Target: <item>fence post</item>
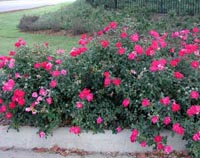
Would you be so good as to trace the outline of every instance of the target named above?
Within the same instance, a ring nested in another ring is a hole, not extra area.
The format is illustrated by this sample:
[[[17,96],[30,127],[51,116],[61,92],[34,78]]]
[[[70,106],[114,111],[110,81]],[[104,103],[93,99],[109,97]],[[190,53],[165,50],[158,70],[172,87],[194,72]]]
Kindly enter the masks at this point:
[[[160,7],[161,11],[160,9],[161,13],[163,13],[163,0],[161,0]]]
[[[116,10],[118,7],[118,0],[115,0],[114,4],[115,2],[114,7]]]

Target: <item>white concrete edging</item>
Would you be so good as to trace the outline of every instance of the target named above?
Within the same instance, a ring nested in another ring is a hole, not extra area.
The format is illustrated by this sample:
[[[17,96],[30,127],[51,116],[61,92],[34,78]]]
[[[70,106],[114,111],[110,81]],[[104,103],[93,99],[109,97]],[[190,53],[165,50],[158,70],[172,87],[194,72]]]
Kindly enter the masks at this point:
[[[53,131],[53,136],[48,136],[46,140],[46,138],[40,138],[37,133],[39,129],[32,127],[21,127],[19,132],[11,128],[7,133],[7,126],[0,126],[0,147],[10,147],[27,149],[31,149],[35,147],[39,147],[50,148],[55,145],[58,145],[59,147],[71,149],[71,148],[80,149],[91,152],[121,152],[119,153],[127,152],[131,152],[135,153],[140,152],[152,151],[152,148],[148,147],[143,148],[137,143],[131,143],[129,139],[132,130],[124,130],[118,134],[114,134],[110,131],[106,131],[103,133],[94,134],[91,132],[86,133],[82,133],[78,136],[73,134],[69,132],[69,128],[58,128]],[[183,141],[181,136],[176,135],[171,138],[171,132],[165,131],[160,134],[163,136],[168,136],[168,145],[172,145],[173,149],[179,151],[185,150],[186,141]]]

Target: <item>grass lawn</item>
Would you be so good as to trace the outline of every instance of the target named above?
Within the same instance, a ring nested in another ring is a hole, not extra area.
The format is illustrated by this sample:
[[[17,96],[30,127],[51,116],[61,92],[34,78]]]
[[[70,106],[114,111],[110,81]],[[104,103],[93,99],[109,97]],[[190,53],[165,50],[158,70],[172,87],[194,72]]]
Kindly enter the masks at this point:
[[[68,51],[75,45],[76,45],[77,39],[76,37],[56,36],[52,36],[41,34],[33,34],[20,32],[17,27],[18,24],[20,19],[23,15],[40,15],[45,13],[52,12],[57,10],[61,7],[70,3],[62,3],[64,4],[59,4],[54,6],[50,6],[34,9],[20,11],[4,13],[0,13],[0,55],[4,54],[4,55],[8,53],[8,51],[13,50],[14,46],[13,45],[18,38],[21,37],[26,41],[28,45],[39,44],[46,42],[48,42],[50,47],[54,49],[62,48]]]

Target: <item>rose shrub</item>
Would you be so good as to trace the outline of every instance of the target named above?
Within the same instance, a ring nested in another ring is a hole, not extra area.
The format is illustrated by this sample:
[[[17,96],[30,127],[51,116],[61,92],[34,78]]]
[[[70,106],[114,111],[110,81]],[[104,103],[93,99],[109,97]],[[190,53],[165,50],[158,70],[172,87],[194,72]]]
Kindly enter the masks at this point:
[[[118,27],[115,22],[111,22],[109,25],[98,31],[94,37],[82,35],[78,42],[80,46],[71,50],[69,55],[65,55],[64,50],[59,50],[53,55],[49,55],[48,45],[38,46],[33,49],[26,46],[24,41],[21,38],[15,45],[17,48],[16,53],[12,52],[9,56],[0,58],[0,66],[4,71],[1,94],[1,106],[0,111],[7,119],[11,119],[11,126],[15,127],[18,125],[28,124],[40,127],[40,134],[42,137],[53,128],[66,121],[72,125],[70,132],[77,134],[81,133],[81,129],[97,132],[107,129],[112,129],[116,134],[125,128],[132,128],[132,133],[129,140],[132,142],[138,141],[143,148],[147,145],[153,145],[155,149],[163,151],[169,154],[174,148],[166,144],[166,137],[161,135],[161,131],[165,129],[171,130],[175,134],[183,136],[183,139],[188,141],[187,148],[190,152],[192,157],[199,157],[200,143],[200,123],[199,119],[200,107],[200,65],[199,67],[200,57],[199,47],[200,41],[200,31],[197,27],[190,30],[186,29],[180,31],[160,33],[154,30],[150,30],[148,35],[144,35],[140,34],[126,26]]]

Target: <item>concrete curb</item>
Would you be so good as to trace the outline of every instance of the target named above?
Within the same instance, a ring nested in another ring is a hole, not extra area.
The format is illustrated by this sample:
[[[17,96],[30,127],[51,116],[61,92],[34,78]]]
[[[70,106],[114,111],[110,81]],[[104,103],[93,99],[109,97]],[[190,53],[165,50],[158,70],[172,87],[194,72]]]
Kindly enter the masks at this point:
[[[71,149],[71,148],[80,149],[91,152],[117,152],[121,153],[130,152],[134,153],[141,152],[152,151],[152,148],[148,147],[149,148],[143,148],[137,143],[131,143],[129,139],[131,132],[130,130],[124,130],[118,134],[114,134],[110,131],[105,131],[105,133],[94,134],[91,132],[85,133],[81,133],[79,136],[69,133],[69,128],[58,128],[53,131],[53,136],[49,136],[48,138],[39,138],[37,133],[39,129],[32,127],[21,127],[19,133],[15,130],[11,129],[7,133],[7,126],[0,126],[0,147],[10,147],[27,149],[31,149],[35,147],[39,147],[50,148],[55,145],[58,145],[59,147]],[[176,135],[173,137],[171,137],[171,132],[165,131],[160,134],[164,136],[168,136],[168,144],[172,146],[174,150],[180,151],[185,150],[186,141],[183,141],[181,137]]]

